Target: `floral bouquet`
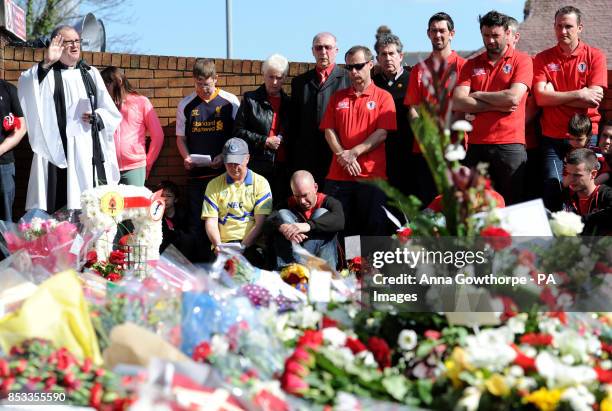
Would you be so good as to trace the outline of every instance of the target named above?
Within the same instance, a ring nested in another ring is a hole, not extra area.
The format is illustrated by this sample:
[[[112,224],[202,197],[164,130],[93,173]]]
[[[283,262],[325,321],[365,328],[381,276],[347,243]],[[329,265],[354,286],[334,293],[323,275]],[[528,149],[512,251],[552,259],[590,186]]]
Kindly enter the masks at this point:
[[[92,304],[92,319],[102,350],[109,345],[109,333],[114,327],[128,321],[145,328],[162,337],[167,341],[176,346],[180,344],[179,326],[180,294],[176,289],[165,287],[163,283],[153,278],[148,278],[141,280],[134,278],[107,285],[105,299],[102,303]]]
[[[5,241],[4,247],[7,254],[12,254],[20,250],[25,250],[31,255],[33,265],[42,267],[48,272],[53,273],[71,268],[77,268],[88,244],[92,239],[92,235],[81,235],[79,226],[67,220],[59,220],[51,217],[42,210],[31,210],[22,217],[18,224],[0,221],[0,229]]]
[[[8,357],[0,358],[0,398],[7,398],[11,401],[9,394],[20,392],[48,393],[53,395],[45,396],[51,402],[81,406],[89,406],[99,410],[126,410],[132,401],[129,395],[122,390],[122,382],[118,376],[100,367],[94,365],[92,360],[87,358],[82,361],[76,358],[65,348],[56,349],[49,341],[40,339],[31,339],[12,347]]]

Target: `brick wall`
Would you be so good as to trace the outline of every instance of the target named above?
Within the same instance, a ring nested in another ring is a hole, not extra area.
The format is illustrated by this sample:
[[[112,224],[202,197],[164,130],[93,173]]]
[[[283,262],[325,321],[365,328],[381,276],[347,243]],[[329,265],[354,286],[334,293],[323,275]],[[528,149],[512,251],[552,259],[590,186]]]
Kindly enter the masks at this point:
[[[163,179],[170,179],[183,186],[185,182],[185,172],[175,142],[175,120],[176,108],[180,99],[193,91],[193,83],[191,71],[196,58],[135,55],[112,53],[100,53],[84,52],[83,57],[93,65],[101,69],[111,64],[123,68],[132,85],[142,94],[150,98],[164,128],[165,140],[163,148],[147,183],[148,187],[153,187]],[[263,83],[261,72],[261,61],[216,59],[216,68],[219,75],[218,86],[241,97],[246,91],[253,90]],[[8,46],[2,47],[2,36],[0,36],[0,77],[16,84],[21,72],[28,69],[43,59],[43,49],[17,48]],[[15,207],[15,216],[22,216],[24,208],[32,153],[25,137],[16,150],[17,188]],[[293,77],[314,67],[311,63],[291,63],[285,90],[289,91],[288,85]],[[612,118],[612,91],[608,91],[602,109],[603,115]],[[609,73],[609,84],[612,84],[612,69]]]
[[[185,171],[183,167],[183,161],[178,152],[175,141],[175,124],[176,108],[180,100],[193,91],[193,81],[191,71],[196,58],[135,55],[112,53],[100,53],[84,52],[83,57],[91,64],[99,69],[112,65],[123,68],[132,85],[141,93],[150,99],[156,110],[165,134],[164,146],[147,182],[147,186],[152,187],[164,179],[170,179],[183,186],[185,182]],[[261,72],[261,61],[239,60],[225,60],[219,59],[215,61],[219,77],[218,86],[240,97],[247,91],[253,90],[263,83]],[[18,48],[7,46],[0,49],[0,76],[16,84],[21,72],[28,69],[43,59],[44,49]],[[16,159],[17,189],[15,205],[15,216],[22,216],[24,208],[32,153],[25,137],[16,150]],[[311,63],[292,63],[285,88],[288,92],[291,78],[314,67]]]

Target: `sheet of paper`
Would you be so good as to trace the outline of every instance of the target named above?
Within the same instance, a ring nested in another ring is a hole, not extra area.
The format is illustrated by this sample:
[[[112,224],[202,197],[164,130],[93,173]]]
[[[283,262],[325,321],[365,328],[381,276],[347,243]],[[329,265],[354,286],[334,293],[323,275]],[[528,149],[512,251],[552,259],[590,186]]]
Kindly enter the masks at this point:
[[[502,208],[496,209],[496,213],[501,217],[501,227],[510,233],[513,237],[517,237],[521,236],[526,237],[549,237],[553,236],[542,199],[537,199]],[[485,213],[479,213],[474,216],[484,218]]]
[[[331,273],[327,271],[310,270],[310,274],[308,292],[309,300],[312,302],[321,302],[325,303],[330,301],[331,293]]]
[[[190,154],[190,156],[194,164],[199,167],[209,167],[212,162],[211,156],[210,155]]]
[[[349,260],[353,259],[354,257],[361,256],[361,249],[360,236],[351,236],[345,237],[345,249],[346,259]]]
[[[91,129],[91,125],[82,121],[82,115],[87,112],[91,112],[91,104],[88,98],[81,98],[75,103],[71,105],[68,109],[67,117],[70,121],[67,122],[67,136],[77,136],[89,133]]]

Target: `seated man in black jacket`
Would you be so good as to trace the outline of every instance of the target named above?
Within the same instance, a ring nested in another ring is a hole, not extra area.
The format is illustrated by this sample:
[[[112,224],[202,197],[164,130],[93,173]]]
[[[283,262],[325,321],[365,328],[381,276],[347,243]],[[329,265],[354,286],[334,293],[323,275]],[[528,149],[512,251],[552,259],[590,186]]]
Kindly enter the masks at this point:
[[[599,236],[612,235],[612,188],[605,185],[595,185],[599,162],[594,152],[585,148],[579,148],[569,153],[565,160],[564,186],[568,187],[564,192],[564,209],[580,215],[585,225],[581,235],[595,235]]]
[[[337,264],[336,234],[344,229],[345,219],[341,203],[334,198],[318,192],[318,187],[311,173],[300,169],[294,173],[291,179],[291,188],[293,196],[288,199],[286,208],[274,211],[268,218],[268,222],[274,231],[273,240],[273,250],[276,257],[276,268],[278,269],[297,260],[292,248],[293,243],[299,244],[312,254],[326,260],[334,270]]]

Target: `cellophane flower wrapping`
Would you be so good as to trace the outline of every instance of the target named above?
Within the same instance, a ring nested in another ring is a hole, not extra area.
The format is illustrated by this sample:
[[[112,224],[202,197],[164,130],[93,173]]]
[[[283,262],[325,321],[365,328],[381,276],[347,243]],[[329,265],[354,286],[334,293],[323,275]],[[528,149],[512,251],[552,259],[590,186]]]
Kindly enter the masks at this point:
[[[79,269],[84,262],[86,251],[90,243],[94,240],[95,234],[90,232],[85,233],[77,222],[74,213],[58,213],[52,216],[41,210],[30,210],[16,223],[0,221],[0,232],[4,239],[2,243],[3,252],[8,255],[24,250],[30,254],[33,266],[38,266],[51,273],[59,272],[68,269]]]

